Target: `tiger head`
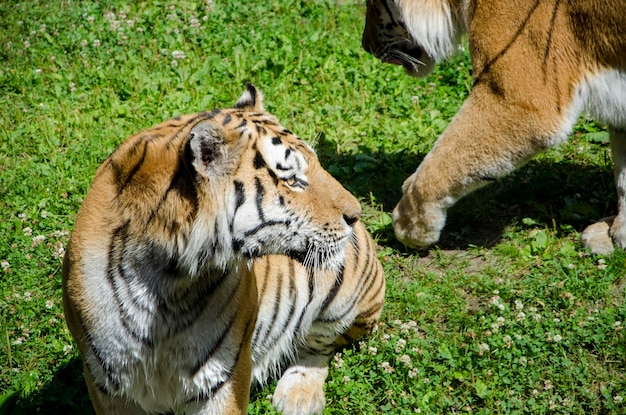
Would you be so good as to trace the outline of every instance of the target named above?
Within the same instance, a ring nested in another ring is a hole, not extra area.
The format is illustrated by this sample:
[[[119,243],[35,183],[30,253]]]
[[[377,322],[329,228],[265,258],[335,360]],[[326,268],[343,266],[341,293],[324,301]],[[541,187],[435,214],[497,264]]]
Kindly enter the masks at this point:
[[[251,259],[268,254],[287,254],[307,264],[319,268],[334,267],[342,257],[344,244],[353,236],[353,226],[360,217],[361,208],[359,202],[321,166],[314,150],[307,144],[281,125],[275,117],[265,112],[262,103],[262,94],[250,84],[234,108],[220,111],[215,117],[196,123],[188,134],[191,160],[200,185],[197,190],[212,199],[220,196],[215,194],[215,184],[224,193],[219,202],[222,218],[216,222],[221,240],[217,244],[230,248],[225,251]]]
[[[168,269],[182,270],[190,276],[207,267],[223,269],[231,264],[269,254],[287,254],[309,265],[322,268],[335,266],[341,262],[345,243],[353,236],[353,226],[359,218],[361,210],[359,202],[321,166],[313,149],[281,125],[275,117],[264,110],[261,93],[250,84],[234,107],[174,118],[129,138],[109,158],[98,171],[84,207],[98,221],[85,221],[91,235],[95,235],[112,229],[150,256],[162,259],[160,263],[169,264]]]
[[[367,52],[372,54],[383,62],[402,65],[406,73],[412,76],[426,76],[433,70],[435,62],[448,56],[458,47],[463,29],[461,11],[464,7],[461,0],[367,0],[366,22],[362,38],[362,46]]]

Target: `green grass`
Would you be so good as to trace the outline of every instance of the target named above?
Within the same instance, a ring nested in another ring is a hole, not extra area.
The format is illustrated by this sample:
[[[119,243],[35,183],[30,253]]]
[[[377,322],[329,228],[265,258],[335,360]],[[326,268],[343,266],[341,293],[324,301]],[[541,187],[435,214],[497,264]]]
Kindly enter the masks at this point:
[[[466,197],[453,208],[439,245],[421,252],[407,251],[393,237],[389,215],[399,197],[402,180],[414,170],[469,93],[471,61],[464,54],[441,65],[429,78],[418,80],[405,76],[401,68],[381,64],[359,47],[365,12],[363,2],[283,1],[241,2],[231,1],[75,2],[57,1],[0,2],[0,192],[0,414],[91,413],[77,353],[63,321],[61,298],[61,257],[77,211],[98,165],[126,136],[178,114],[232,105],[249,80],[264,91],[266,108],[278,116],[286,127],[316,145],[323,164],[363,202],[365,223],[376,238],[388,280],[388,297],[381,325],[375,333],[335,357],[326,387],[327,414],[422,413],[538,414],[545,413],[626,414],[626,308],[624,301],[626,254],[619,252],[607,258],[587,255],[578,242],[579,232],[588,224],[616,210],[609,150],[603,128],[582,118],[569,142],[536,158],[514,174]],[[271,386],[252,395],[249,413],[271,414]]]

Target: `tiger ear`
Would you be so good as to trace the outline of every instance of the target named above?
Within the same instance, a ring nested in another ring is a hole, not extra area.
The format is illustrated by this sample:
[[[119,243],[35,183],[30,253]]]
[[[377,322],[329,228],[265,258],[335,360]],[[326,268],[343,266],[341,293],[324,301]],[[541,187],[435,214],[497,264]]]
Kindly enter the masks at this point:
[[[227,171],[230,164],[228,153],[228,145],[222,129],[209,121],[202,121],[194,126],[191,130],[189,137],[188,147],[190,151],[190,155],[191,163],[198,173],[206,177],[223,174]]]
[[[248,83],[245,90],[237,102],[236,101],[235,107],[249,111],[258,112],[265,112],[262,102],[263,98],[263,94],[252,83]]]

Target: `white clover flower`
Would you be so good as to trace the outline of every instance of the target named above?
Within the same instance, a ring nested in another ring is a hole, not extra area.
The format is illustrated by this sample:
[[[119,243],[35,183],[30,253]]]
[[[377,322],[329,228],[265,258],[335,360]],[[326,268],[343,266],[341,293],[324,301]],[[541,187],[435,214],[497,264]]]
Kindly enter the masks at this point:
[[[478,351],[480,356],[482,356],[484,353],[489,351],[490,349],[489,345],[485,343],[482,343],[478,345]]]
[[[47,300],[45,306],[48,309],[52,309],[54,306],[54,302],[51,300]]]
[[[101,45],[101,41],[99,39],[95,39],[93,42],[93,47],[97,48]]]
[[[30,301],[32,300],[32,296],[30,291],[27,291],[25,292],[23,297],[25,301]]]
[[[557,334],[553,336],[552,340],[555,342],[559,342],[563,340],[562,336],[558,334]]]
[[[411,369],[410,371],[409,369],[408,376],[410,378],[414,378],[418,375],[417,370],[418,369]]]
[[[173,67],[177,67],[178,65],[178,61],[176,60],[172,60],[171,65]]]
[[[341,368],[343,365],[343,361],[341,353],[338,353],[334,355],[334,359],[333,364],[335,368]]]
[[[27,216],[26,213],[20,213],[19,212],[18,217],[22,222],[25,222],[27,220]]]
[[[19,337],[11,343],[13,344],[11,345],[19,345],[23,343],[24,339],[24,337]]]
[[[48,217],[48,212],[44,210],[41,213],[41,217],[45,219],[46,218]]]
[[[513,341],[510,335],[505,335],[503,338],[503,340],[506,346],[509,348],[511,347]]]
[[[528,362],[526,357],[525,356],[521,356],[519,360],[519,364],[524,365],[526,365]]]
[[[176,59],[180,60],[185,59],[185,54],[184,52],[179,50],[176,50],[171,53],[171,54],[174,59]]]
[[[350,382],[350,380],[351,380],[349,376],[343,376],[343,382],[346,383]]]
[[[0,263],[0,267],[5,271],[10,268],[10,263],[8,261],[4,260],[3,259]]]
[[[516,310],[520,311],[523,310],[524,306],[521,300],[518,300],[520,299],[514,301]]]
[[[402,339],[399,339],[396,344],[396,350],[403,349],[406,345],[406,340]]]
[[[31,236],[32,234],[32,229],[29,227],[27,227],[23,229],[23,232],[25,236]]]
[[[622,396],[618,395],[615,395],[613,398],[614,403],[618,404],[623,402],[623,400]]]
[[[37,246],[46,239],[44,235],[38,235],[32,238],[32,247],[36,247]]]
[[[380,366],[381,367],[383,368],[385,372],[390,374],[394,372],[394,368],[391,366],[389,362],[385,361],[386,362],[382,362]]]
[[[398,361],[406,366],[406,367],[411,368],[412,366],[411,357],[405,354],[398,358]]]
[[[71,345],[65,345],[63,348],[64,354],[67,355],[72,352],[73,348],[73,346]]]
[[[369,347],[368,348],[368,353],[370,353],[372,355],[376,355],[378,351],[376,347],[372,346],[371,346]]]

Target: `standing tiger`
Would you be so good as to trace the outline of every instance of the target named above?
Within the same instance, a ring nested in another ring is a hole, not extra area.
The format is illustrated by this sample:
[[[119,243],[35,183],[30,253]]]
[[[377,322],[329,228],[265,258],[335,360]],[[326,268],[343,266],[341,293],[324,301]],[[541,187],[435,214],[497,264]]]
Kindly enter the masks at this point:
[[[334,347],[353,340],[372,329],[381,311],[386,284],[372,239],[359,221],[360,203],[321,167],[314,151],[263,109],[261,93],[250,84],[234,108],[177,117],[129,138],[100,165],[76,220],[63,265],[63,293],[66,321],[82,355],[89,394],[97,414],[244,414],[247,410],[251,378],[262,384],[284,369],[273,396],[275,406],[285,414],[321,413],[325,403],[323,386]]]
[[[437,60],[444,59],[457,49],[462,34],[466,31],[473,68],[473,87],[468,98],[417,170],[402,186],[403,196],[393,212],[394,228],[397,238],[409,246],[420,247],[436,242],[445,223],[447,209],[466,194],[511,172],[538,153],[566,140],[582,110],[586,110],[608,124],[618,198],[618,214],[589,227],[582,235],[583,243],[594,253],[609,253],[615,245],[626,249],[626,3],[622,0],[367,0],[367,17],[362,39],[363,47],[382,61],[402,65],[409,75],[426,76]]]

